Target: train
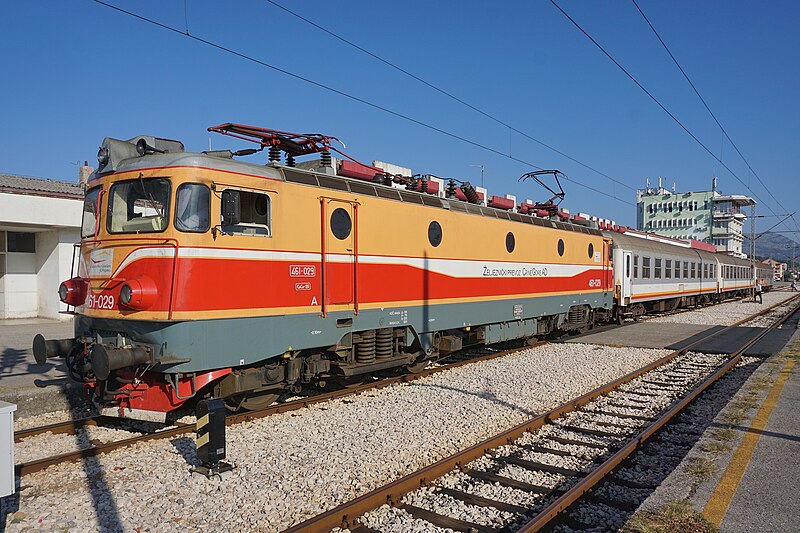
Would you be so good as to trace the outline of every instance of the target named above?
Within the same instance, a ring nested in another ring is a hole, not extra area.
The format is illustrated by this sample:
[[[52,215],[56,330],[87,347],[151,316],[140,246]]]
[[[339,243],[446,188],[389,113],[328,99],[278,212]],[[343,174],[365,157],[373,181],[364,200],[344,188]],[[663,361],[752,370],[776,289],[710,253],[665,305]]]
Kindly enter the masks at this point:
[[[59,286],[59,298],[74,316],[74,337],[66,339],[33,338],[33,352],[39,364],[50,358],[64,358],[70,377],[81,383],[102,414],[164,422],[193,400],[211,396],[224,399],[231,410],[263,408],[282,394],[312,386],[346,385],[394,368],[416,373],[436,359],[467,346],[585,331],[599,323],[635,319],[647,313],[746,295],[761,274],[751,261],[697,249],[681,242],[568,214],[553,201],[517,203],[513,196],[492,196],[467,182],[395,171],[390,165],[363,164],[334,147],[335,137],[292,133],[227,122],[208,130],[255,143],[257,148],[187,152],[180,141],[142,135],[128,140],[105,138],[98,152],[98,166],[87,182],[80,241],[75,248],[72,275]],[[241,160],[264,150],[270,155],[266,164]]]

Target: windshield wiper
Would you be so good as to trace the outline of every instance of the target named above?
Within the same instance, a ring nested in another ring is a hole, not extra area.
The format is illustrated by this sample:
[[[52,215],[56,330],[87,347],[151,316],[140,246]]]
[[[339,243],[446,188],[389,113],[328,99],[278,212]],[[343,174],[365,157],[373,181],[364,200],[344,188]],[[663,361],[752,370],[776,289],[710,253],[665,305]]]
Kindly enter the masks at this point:
[[[146,199],[150,201],[151,207],[157,212],[159,217],[163,217],[164,215],[163,211],[159,208],[152,196],[146,187],[142,177],[142,173],[139,173],[138,179],[142,188],[143,193],[146,195]]]

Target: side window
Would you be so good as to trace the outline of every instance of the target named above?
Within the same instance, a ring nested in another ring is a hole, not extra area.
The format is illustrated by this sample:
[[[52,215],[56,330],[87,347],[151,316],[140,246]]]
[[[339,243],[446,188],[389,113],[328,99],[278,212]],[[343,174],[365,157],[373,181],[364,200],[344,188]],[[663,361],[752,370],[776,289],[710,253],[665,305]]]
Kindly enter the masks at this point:
[[[175,222],[175,226],[178,230],[186,232],[206,232],[210,227],[210,191],[208,187],[202,184],[194,183],[186,183],[179,186],[176,195]]]
[[[97,219],[98,216],[97,203],[101,187],[96,187],[87,193],[84,203],[83,210],[81,236],[85,238],[94,236],[96,232],[98,220]]]
[[[642,260],[642,277],[646,279],[651,277],[650,276],[650,264],[651,258],[647,257],[643,257]]]
[[[654,277],[658,279],[662,278],[661,277],[662,269],[662,259],[660,258],[655,258]]]
[[[240,221],[236,224],[227,224],[223,219],[222,224],[222,232],[230,234],[265,236],[271,236],[271,199],[266,193],[252,191],[225,189],[222,194],[222,205],[226,205],[238,194],[240,207]]]
[[[633,275],[634,279],[639,277],[638,270],[639,256],[634,254],[633,259]]]
[[[674,264],[674,278],[678,279],[678,278],[682,277],[680,276],[681,270],[681,261],[675,259]]]
[[[689,263],[686,261],[684,261],[683,264],[683,278],[689,279]]]
[[[342,208],[336,208],[331,215],[330,220],[330,225],[331,231],[338,240],[345,240],[350,236],[352,229],[352,221],[349,212]]]
[[[672,271],[672,260],[670,259],[666,259],[665,262],[665,278],[669,279],[670,277],[671,279]]]
[[[696,262],[691,262],[691,278],[694,279],[697,277],[696,266]]]
[[[429,241],[432,246],[437,247],[441,244],[443,235],[441,225],[437,221],[433,221],[429,224],[428,231],[428,237]]]

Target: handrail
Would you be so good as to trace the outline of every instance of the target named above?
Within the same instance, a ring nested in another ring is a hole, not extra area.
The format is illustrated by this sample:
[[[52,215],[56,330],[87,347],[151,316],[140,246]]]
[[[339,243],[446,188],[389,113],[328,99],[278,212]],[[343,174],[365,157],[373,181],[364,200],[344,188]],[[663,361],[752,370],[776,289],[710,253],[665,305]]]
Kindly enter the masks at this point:
[[[81,259],[84,252],[83,245],[88,244],[99,245],[109,243],[113,244],[122,243],[127,243],[141,241],[151,241],[154,243],[144,247],[154,247],[157,243],[173,245],[176,251],[173,256],[172,269],[170,280],[170,286],[168,312],[168,318],[170,321],[173,317],[173,309],[174,293],[178,275],[177,266],[177,260],[179,256],[180,243],[176,238],[170,237],[137,237],[120,237],[85,240],[78,242],[73,245],[73,263],[71,271],[71,278],[74,278],[74,265],[75,249],[79,249]],[[96,278],[92,278],[87,271],[87,278],[80,278],[88,281]],[[101,279],[110,280],[115,278],[109,277]]]

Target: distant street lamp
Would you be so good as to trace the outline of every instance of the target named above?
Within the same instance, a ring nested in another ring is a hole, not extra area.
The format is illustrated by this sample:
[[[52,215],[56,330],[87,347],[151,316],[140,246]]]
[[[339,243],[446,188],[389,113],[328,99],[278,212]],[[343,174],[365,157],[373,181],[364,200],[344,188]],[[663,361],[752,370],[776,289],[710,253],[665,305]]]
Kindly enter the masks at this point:
[[[481,179],[480,186],[484,188],[484,173],[485,169],[484,165],[474,164],[470,164],[469,166],[471,167],[480,168],[481,175]]]

